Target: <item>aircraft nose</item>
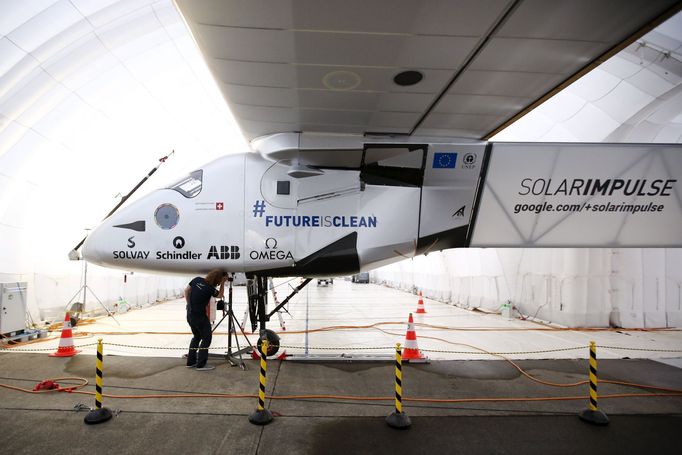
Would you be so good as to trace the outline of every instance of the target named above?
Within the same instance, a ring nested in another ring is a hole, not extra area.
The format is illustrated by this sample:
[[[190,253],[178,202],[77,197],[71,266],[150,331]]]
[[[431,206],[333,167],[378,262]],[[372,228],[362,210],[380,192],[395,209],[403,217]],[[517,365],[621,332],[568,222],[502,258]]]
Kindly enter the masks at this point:
[[[101,244],[98,240],[102,235],[103,226],[101,225],[96,228],[88,235],[84,244],[82,248],[82,255],[83,259],[91,263],[96,264],[102,264],[102,257]]]
[[[81,257],[88,262],[102,266],[126,269],[126,270],[153,268],[156,252],[168,247],[171,238],[178,236],[177,231],[169,232],[178,225],[180,214],[178,197],[182,197],[178,192],[165,189],[156,191],[138,200],[108,217],[91,231],[81,249]]]

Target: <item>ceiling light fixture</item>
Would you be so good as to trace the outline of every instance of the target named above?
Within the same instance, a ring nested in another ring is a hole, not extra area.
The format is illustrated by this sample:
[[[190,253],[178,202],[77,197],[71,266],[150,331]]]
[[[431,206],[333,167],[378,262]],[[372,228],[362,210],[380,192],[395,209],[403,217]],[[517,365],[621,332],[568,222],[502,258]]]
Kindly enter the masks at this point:
[[[410,86],[414,85],[418,83],[423,79],[423,75],[421,72],[412,70],[407,70],[397,74],[393,79],[396,84],[402,86]]]
[[[344,70],[334,71],[328,73],[323,77],[322,82],[325,87],[331,90],[351,90],[356,88],[361,82],[361,77],[356,73]]]

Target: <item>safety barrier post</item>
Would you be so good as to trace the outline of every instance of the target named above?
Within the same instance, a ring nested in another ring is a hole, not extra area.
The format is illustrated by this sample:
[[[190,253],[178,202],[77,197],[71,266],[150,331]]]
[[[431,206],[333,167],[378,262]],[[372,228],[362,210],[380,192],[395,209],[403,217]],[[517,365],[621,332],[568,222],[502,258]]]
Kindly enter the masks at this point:
[[[589,370],[589,408],[581,411],[579,415],[580,419],[589,423],[597,425],[606,425],[609,423],[609,419],[604,412],[598,409],[597,382],[597,368],[596,345],[595,341],[590,341],[590,347]]]
[[[258,407],[256,411],[249,416],[249,421],[256,425],[265,425],[269,423],[273,420],[273,416],[269,410],[265,408],[265,394],[266,382],[267,356],[268,343],[267,339],[264,337],[261,344],[260,359],[259,389],[258,402]]]
[[[90,412],[85,416],[84,421],[87,424],[98,424],[110,420],[112,417],[112,413],[108,408],[102,407],[102,387],[103,383],[102,379],[103,349],[102,337],[98,339],[96,362],[96,383],[95,408],[90,410]]]
[[[409,418],[402,410],[402,365],[401,346],[399,342],[396,345],[395,370],[395,411],[390,414],[386,419],[387,424],[393,428],[404,429],[411,427],[411,422]]]

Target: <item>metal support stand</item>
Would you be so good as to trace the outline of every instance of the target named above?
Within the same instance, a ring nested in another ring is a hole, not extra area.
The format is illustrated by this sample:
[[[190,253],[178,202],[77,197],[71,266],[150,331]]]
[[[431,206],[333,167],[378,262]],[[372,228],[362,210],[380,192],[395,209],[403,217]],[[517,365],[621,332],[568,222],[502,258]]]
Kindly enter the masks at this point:
[[[228,293],[228,301],[223,303],[227,305],[227,308],[223,307],[223,315],[220,321],[216,324],[212,330],[213,333],[227,317],[228,319],[228,349],[226,354],[220,356],[225,358],[231,366],[239,366],[242,370],[246,370],[246,365],[243,360],[242,354],[252,354],[253,348],[242,328],[238,323],[233,311],[233,292],[232,284],[233,280],[231,276],[228,280],[229,284]],[[236,327],[240,328],[241,333],[250,345],[240,349]],[[236,351],[232,352],[232,343],[233,335],[237,347]],[[239,363],[235,363],[237,355],[239,359]],[[209,356],[217,356],[216,354],[209,354]]]
[[[266,323],[269,318],[266,313],[267,297],[267,279],[266,277],[254,275],[255,276],[247,277],[247,289],[249,310],[249,314],[251,322],[252,331],[255,333],[257,326],[262,333],[266,328]]]
[[[268,285],[271,292],[272,290],[272,295],[274,303],[278,307],[280,303],[277,297],[277,292],[272,278],[268,278]],[[276,313],[278,317],[280,327],[284,332],[286,329],[285,323],[281,312],[277,311]],[[290,314],[286,308],[282,307],[280,308]]]
[[[305,279],[285,300],[277,305],[272,311],[268,312],[267,306],[268,288],[268,278],[264,276],[252,275],[247,277],[248,310],[251,322],[252,332],[259,328],[259,336],[258,347],[260,347],[262,340],[267,339],[269,343],[267,355],[272,356],[277,353],[280,344],[278,335],[271,330],[266,330],[266,324],[272,316],[285,306],[289,301],[296,294],[312,280],[309,278]]]
[[[82,303],[77,302],[72,305],[77,308],[72,312],[77,313],[82,313],[85,309],[87,295],[87,291],[89,291],[106,312],[108,316],[112,318],[119,326],[120,324],[114,316],[113,312],[99,299],[91,288],[87,285],[87,268],[88,264],[87,261],[83,260],[83,279],[81,287],[79,289],[69,301],[66,306],[65,311],[71,311],[70,309],[75,298],[82,292]],[[72,320],[72,326],[77,325],[73,322],[77,322],[77,317],[75,321]]]

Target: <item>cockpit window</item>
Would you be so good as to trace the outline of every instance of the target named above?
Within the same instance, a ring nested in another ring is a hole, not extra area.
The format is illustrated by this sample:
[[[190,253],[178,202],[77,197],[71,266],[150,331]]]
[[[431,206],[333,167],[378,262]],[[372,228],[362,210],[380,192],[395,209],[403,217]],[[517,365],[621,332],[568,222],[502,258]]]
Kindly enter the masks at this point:
[[[173,185],[168,188],[175,190],[179,192],[184,196],[188,198],[192,198],[198,195],[201,191],[202,187],[203,170],[197,170],[192,172],[186,177],[182,179]]]

